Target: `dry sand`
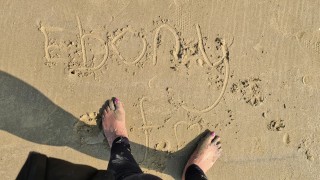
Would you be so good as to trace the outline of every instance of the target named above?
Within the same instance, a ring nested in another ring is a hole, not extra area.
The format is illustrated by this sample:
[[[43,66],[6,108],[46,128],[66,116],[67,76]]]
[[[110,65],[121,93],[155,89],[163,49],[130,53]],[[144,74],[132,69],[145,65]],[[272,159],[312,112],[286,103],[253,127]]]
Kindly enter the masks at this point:
[[[159,1],[105,1],[101,0],[53,1],[46,0],[36,1],[1,0],[0,15],[0,158],[0,179],[14,179],[30,151],[37,151],[54,157],[103,169],[107,167],[110,149],[102,137],[96,122],[99,110],[106,99],[115,96],[124,102],[127,115],[127,125],[134,155],[144,171],[158,175],[165,179],[179,179],[185,162],[195,143],[195,138],[206,129],[214,130],[222,137],[223,155],[208,173],[209,179],[320,179],[320,138],[319,83],[320,55],[320,1],[314,0],[295,1],[287,0],[225,0],[209,1],[183,0]]]

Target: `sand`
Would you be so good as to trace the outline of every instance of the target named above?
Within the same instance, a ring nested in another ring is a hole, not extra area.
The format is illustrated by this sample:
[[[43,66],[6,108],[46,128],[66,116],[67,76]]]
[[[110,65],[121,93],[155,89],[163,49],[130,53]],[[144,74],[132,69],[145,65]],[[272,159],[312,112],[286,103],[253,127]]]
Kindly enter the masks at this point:
[[[183,0],[159,1],[104,1],[100,0],[54,1],[34,1],[2,0],[0,10],[0,165],[0,179],[14,179],[22,166],[29,152],[34,151],[75,163],[86,164],[103,170],[107,167],[110,150],[99,129],[99,110],[107,98],[118,97],[125,105],[128,129],[134,155],[145,172],[155,174],[165,179],[179,179],[185,163],[200,134],[207,129],[213,130],[222,137],[223,155],[207,174],[210,179],[320,179],[320,113],[318,109],[320,100],[319,88],[320,50],[320,3],[316,0],[301,1],[279,0],[241,1],[236,0],[201,1]]]

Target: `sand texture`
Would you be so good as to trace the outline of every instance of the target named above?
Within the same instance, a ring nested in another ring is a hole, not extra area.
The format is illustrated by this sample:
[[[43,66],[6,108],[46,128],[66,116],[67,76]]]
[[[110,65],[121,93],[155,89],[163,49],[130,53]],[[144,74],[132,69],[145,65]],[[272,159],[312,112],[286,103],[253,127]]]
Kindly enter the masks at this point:
[[[110,150],[99,127],[100,117],[99,110],[107,98],[118,97],[125,105],[129,137],[132,142],[132,152],[145,172],[151,173],[166,179],[179,179],[184,166],[201,133],[208,129],[216,131],[221,137],[224,153],[207,175],[211,179],[320,179],[320,80],[320,1],[316,0],[205,0],[149,0],[128,1],[122,0],[75,0],[35,1],[1,0],[0,15],[0,179],[14,179],[22,166],[29,152],[35,151],[76,163],[85,164],[101,169],[107,168]]]

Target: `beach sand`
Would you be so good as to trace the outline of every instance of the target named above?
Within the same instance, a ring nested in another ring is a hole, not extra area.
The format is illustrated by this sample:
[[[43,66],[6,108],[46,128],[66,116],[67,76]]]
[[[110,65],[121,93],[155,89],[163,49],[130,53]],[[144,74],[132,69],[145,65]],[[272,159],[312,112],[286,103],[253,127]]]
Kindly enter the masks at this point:
[[[74,1],[50,0],[34,1],[2,0],[0,11],[0,179],[15,179],[31,150],[75,163],[88,165],[101,169],[106,169],[110,153],[110,149],[103,137],[99,125],[100,116],[99,111],[107,98],[118,97],[125,105],[127,124],[133,154],[145,172],[157,175],[164,179],[179,179],[184,166],[200,135],[207,129],[213,130],[221,136],[223,153],[221,157],[207,174],[210,179],[320,179],[320,157],[320,90],[319,72],[320,68],[320,2],[316,0],[301,1],[279,0],[239,0],[197,1],[193,0],[149,1],[145,0],[133,1],[78,0]]]

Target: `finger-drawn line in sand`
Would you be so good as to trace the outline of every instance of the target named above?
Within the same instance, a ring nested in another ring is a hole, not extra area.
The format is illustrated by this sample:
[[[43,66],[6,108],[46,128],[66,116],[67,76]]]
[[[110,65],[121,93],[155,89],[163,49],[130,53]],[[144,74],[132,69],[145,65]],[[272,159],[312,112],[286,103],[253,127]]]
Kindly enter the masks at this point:
[[[90,36],[99,41],[103,44],[104,44],[105,48],[105,52],[102,60],[99,65],[96,66],[91,68],[86,67],[80,68],[78,69],[81,70],[89,70],[93,71],[101,68],[106,62],[108,57],[109,51],[109,49],[107,45],[104,40],[93,34],[84,34],[86,35],[82,35],[81,39],[85,39],[83,38],[88,37]],[[85,63],[87,62],[86,56],[85,58]],[[85,52],[85,49],[82,51]],[[86,47],[84,46],[83,46],[84,48]],[[87,64],[83,64],[85,65]]]
[[[151,88],[152,88],[151,83],[157,76],[157,75],[153,77],[148,81],[148,87]]]
[[[140,107],[141,115],[143,123],[143,128],[144,126],[143,130],[145,135],[145,152],[143,160],[140,162],[138,163],[141,163],[145,161],[147,157],[148,153],[148,148],[150,147],[149,140],[149,136],[148,129],[150,129],[145,127],[148,127],[148,124],[146,120],[144,112],[143,103],[145,101],[149,99],[146,97],[142,97],[140,100]],[[151,128],[153,128],[152,126]]]
[[[79,68],[79,70],[91,70],[91,71],[99,69],[104,65],[108,57],[109,51],[108,45],[107,44],[104,40],[97,36],[93,34],[83,34],[83,31],[80,19],[78,16],[76,16],[79,30],[80,40],[81,47],[82,51],[83,64],[85,67],[87,63],[86,46],[85,48],[84,38],[90,36],[101,42],[105,47],[105,53],[102,60],[99,65],[92,68],[82,67],[84,68]]]
[[[77,15],[76,17],[78,25],[79,32],[80,38],[81,49],[82,49],[83,64],[86,65],[87,60],[86,58],[86,54],[84,40],[82,37],[83,35],[83,31],[82,26],[80,20],[80,19]]]
[[[215,107],[216,107],[221,100],[226,90],[227,84],[228,84],[229,72],[229,66],[228,62],[224,61],[225,69],[226,67],[225,78],[223,84],[223,86],[219,96],[214,103],[210,106],[206,108],[201,110],[197,109],[193,108],[195,109],[185,106],[187,105],[182,105],[181,107],[186,110],[191,112],[198,113],[205,113],[210,111]]]
[[[49,50],[49,49],[54,47],[55,48],[59,48],[59,46],[54,44],[49,45],[49,40],[47,31],[47,27],[46,29],[45,27],[40,25],[41,27],[39,29],[43,34],[45,38],[45,42],[44,46],[45,57],[47,61],[48,62],[52,62],[53,59],[57,59],[57,60],[61,59],[64,60],[67,58],[52,58],[50,55]],[[53,28],[49,28],[53,31],[63,31],[63,29],[61,28],[57,28],[51,27]]]
[[[138,129],[142,129],[143,130],[147,129],[158,128],[162,126],[141,126],[143,127],[139,127]]]
[[[178,60],[178,56],[180,49],[180,42],[179,37],[175,29],[174,29],[170,26],[168,24],[164,24],[162,25],[156,29],[156,32],[154,37],[154,41],[153,46],[154,44],[153,59],[153,65],[156,65],[157,63],[157,53],[158,41],[160,37],[159,36],[161,28],[165,28],[169,30],[173,35],[175,39],[175,50],[173,51],[173,55],[175,60]]]
[[[199,25],[197,25],[197,30],[199,41],[198,45],[203,57],[205,61],[210,67],[214,67],[218,65],[222,62],[224,63],[225,69],[225,75],[221,92],[220,93],[220,94],[214,103],[208,107],[204,109],[200,110],[195,108],[191,108],[185,105],[182,105],[181,107],[186,110],[190,112],[199,113],[205,113],[211,111],[214,107],[218,105],[218,104],[221,100],[224,94],[225,93],[229,78],[229,71],[230,71],[228,55],[229,54],[228,49],[228,47],[224,39],[221,39],[221,45],[220,45],[222,52],[223,55],[221,59],[213,64],[211,64],[204,50],[204,47],[202,42],[202,38]]]
[[[207,54],[205,52],[203,43],[202,38],[202,36],[199,24],[197,24],[196,27],[199,43],[198,42],[198,47],[201,52],[202,55],[206,64],[207,64],[211,67],[214,67],[218,65],[224,60],[225,56],[223,57],[218,61],[213,64],[209,61]]]
[[[174,133],[177,144],[177,150],[180,150],[182,147],[179,142],[178,138],[177,131],[178,126],[182,124],[186,124],[187,126],[187,130],[188,130],[196,126],[198,127],[198,131],[197,135],[199,135],[201,132],[201,128],[200,124],[197,123],[191,124],[185,121],[180,121],[174,124]]]
[[[84,67],[80,67],[75,70],[82,70],[93,71],[99,69],[105,64],[109,54],[109,49],[107,43],[101,38],[97,35],[93,34],[83,34],[83,31],[80,19],[77,15],[76,17],[78,25],[80,42],[81,46],[82,58]],[[91,67],[86,67],[87,63],[87,58],[86,49],[85,45],[84,40],[86,37],[91,37],[99,41],[100,41],[100,43],[104,45],[104,49],[105,49],[104,55],[101,61],[97,66]],[[52,48],[61,48],[57,45],[53,44],[49,44],[48,30],[52,32],[58,32],[67,31],[62,28],[58,27],[45,27],[40,24],[40,30],[43,34],[45,39],[45,48],[44,46],[45,56],[47,62],[53,62],[53,60],[58,60],[60,59],[65,60],[68,58],[53,58],[50,56],[49,49]],[[73,31],[69,32],[75,33],[77,33]]]
[[[140,54],[135,60],[130,62],[126,60],[125,59],[121,54],[118,49],[116,45],[116,42],[121,38],[127,33],[129,32],[134,33],[133,29],[129,27],[125,29],[112,40],[111,43],[113,49],[123,62],[128,65],[134,64],[140,61],[145,54],[147,49],[147,42],[144,36],[139,36],[143,44],[143,48]]]

